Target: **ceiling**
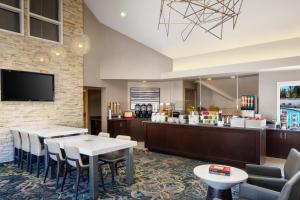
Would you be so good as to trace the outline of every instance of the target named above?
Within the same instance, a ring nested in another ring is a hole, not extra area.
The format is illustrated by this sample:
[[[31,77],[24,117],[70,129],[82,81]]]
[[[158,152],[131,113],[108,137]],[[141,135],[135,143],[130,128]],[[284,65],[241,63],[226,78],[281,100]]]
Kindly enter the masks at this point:
[[[157,51],[173,59],[195,55],[230,49],[274,41],[291,38],[300,37],[300,11],[299,13],[300,4],[300,0],[244,0],[242,11],[234,31],[232,29],[232,23],[225,26],[224,31],[223,40],[218,39],[198,28],[194,30],[186,42],[182,42],[180,34],[183,28],[182,25],[175,25],[171,26],[170,34],[168,38],[162,26],[160,30],[157,29],[158,25],[160,4],[160,0],[85,0],[86,5],[88,6],[100,22]],[[121,17],[120,12],[126,12],[126,17]]]

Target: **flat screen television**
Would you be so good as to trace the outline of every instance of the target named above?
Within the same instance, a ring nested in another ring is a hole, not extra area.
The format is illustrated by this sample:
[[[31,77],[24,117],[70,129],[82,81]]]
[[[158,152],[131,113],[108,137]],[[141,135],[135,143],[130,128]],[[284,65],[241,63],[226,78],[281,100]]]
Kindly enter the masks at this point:
[[[0,69],[1,77],[1,101],[54,101],[54,74],[48,74],[29,72]]]

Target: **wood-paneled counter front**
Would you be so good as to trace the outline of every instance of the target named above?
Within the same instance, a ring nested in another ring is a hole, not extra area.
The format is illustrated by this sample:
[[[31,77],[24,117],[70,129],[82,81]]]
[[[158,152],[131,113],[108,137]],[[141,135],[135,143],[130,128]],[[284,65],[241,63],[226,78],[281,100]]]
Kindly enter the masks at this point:
[[[167,153],[210,161],[213,163],[223,163],[243,167],[246,163],[263,164],[265,160],[266,150],[266,129],[252,129],[240,128],[220,127],[200,125],[177,124],[161,123],[152,122],[148,121],[149,122],[143,122],[145,134],[145,146],[151,151]]]
[[[144,141],[145,139],[145,133],[143,127],[143,123],[141,122],[146,121],[151,119],[145,118],[133,118],[131,119],[114,119],[108,120],[108,133],[112,134],[111,135],[111,137],[115,137],[118,135],[126,135],[131,136],[131,139],[137,141]]]

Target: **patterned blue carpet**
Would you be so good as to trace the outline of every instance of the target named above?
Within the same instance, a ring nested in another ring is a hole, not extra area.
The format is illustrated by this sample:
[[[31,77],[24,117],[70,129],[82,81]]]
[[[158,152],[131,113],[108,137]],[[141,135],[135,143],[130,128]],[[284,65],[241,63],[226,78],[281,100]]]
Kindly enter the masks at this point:
[[[99,190],[100,194],[99,199],[103,199],[112,200],[116,199],[121,200],[133,199],[152,200],[169,199],[188,200],[198,200],[205,199],[207,189],[207,185],[201,182],[193,173],[193,168],[204,163],[200,161],[179,157],[139,150],[135,150],[135,178],[134,183],[131,187],[126,186],[124,178],[124,172],[121,168],[119,176],[116,177],[116,184],[113,188],[111,184],[111,176],[108,168],[104,169],[106,190],[104,193],[99,182]],[[60,193],[60,191],[55,189],[55,180],[48,179],[43,185],[43,173],[40,178],[36,178],[35,174],[32,175],[16,168],[15,164],[2,164],[0,167],[0,200],[23,200],[41,199],[45,200],[68,199],[75,199],[74,191],[75,173],[69,178],[66,181],[64,192]],[[87,180],[81,180],[78,199],[88,199]],[[234,196],[237,196],[237,192],[234,192]]]

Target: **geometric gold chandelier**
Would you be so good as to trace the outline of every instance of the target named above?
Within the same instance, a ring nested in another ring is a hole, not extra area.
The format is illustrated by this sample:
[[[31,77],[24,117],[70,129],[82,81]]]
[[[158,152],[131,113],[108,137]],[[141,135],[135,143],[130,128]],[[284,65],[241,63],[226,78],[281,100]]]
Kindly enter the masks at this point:
[[[187,39],[196,27],[203,29],[206,32],[222,40],[223,36],[223,29],[225,23],[232,22],[233,29],[235,28],[239,15],[241,11],[243,0],[161,0],[161,4],[159,20],[158,29],[163,25],[165,29],[168,37],[170,30],[170,25],[183,25],[183,29],[181,32],[182,41],[186,41]]]

